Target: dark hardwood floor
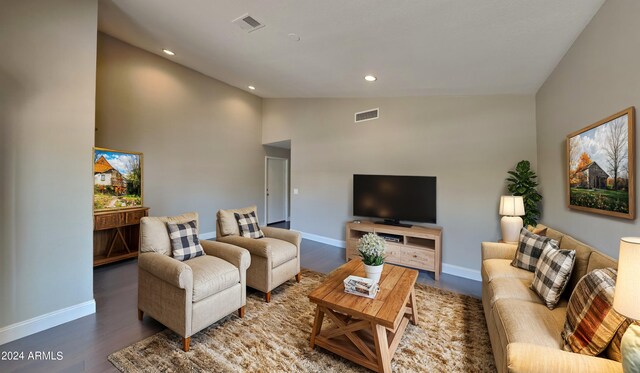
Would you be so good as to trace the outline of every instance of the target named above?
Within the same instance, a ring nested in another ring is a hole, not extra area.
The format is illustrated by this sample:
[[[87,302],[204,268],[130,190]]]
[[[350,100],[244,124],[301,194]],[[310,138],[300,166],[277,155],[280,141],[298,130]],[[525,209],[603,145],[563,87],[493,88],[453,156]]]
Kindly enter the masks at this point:
[[[94,269],[94,295],[97,306],[97,313],[1,346],[0,351],[13,351],[24,352],[26,356],[29,352],[42,351],[62,352],[64,359],[57,361],[0,361],[0,372],[118,372],[106,359],[109,354],[154,334],[164,329],[162,325],[146,316],[142,322],[137,320],[137,263],[135,259]],[[301,250],[301,266],[316,271],[327,273],[344,263],[345,254],[344,249],[303,239]],[[433,274],[421,271],[418,281],[433,286],[477,297],[481,297],[481,286],[479,282],[442,274],[439,282],[434,281]]]

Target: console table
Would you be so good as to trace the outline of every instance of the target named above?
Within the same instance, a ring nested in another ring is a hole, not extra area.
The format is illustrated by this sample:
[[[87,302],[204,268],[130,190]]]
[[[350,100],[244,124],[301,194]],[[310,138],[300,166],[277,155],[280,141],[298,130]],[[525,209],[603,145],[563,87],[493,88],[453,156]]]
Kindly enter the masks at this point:
[[[94,212],[94,226],[93,243],[94,267],[97,266],[122,260],[137,257],[139,244],[139,227],[141,218],[147,216],[149,208],[144,207],[121,210],[98,212]]]
[[[434,272],[436,281],[440,278],[442,263],[442,228],[430,228],[419,226],[403,227],[379,224],[369,221],[363,221],[359,223],[349,222],[346,226],[346,261],[359,257],[357,247],[358,240],[367,233],[374,233],[386,239],[386,257],[385,262]]]

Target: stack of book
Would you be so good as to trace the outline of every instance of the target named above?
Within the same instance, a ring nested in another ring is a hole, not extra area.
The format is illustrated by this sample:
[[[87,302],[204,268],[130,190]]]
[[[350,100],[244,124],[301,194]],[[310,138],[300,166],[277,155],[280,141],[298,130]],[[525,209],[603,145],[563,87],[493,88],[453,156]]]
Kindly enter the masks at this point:
[[[351,275],[344,280],[344,284],[345,292],[351,294],[364,297],[371,298],[375,298],[379,290],[379,285],[370,279]]]

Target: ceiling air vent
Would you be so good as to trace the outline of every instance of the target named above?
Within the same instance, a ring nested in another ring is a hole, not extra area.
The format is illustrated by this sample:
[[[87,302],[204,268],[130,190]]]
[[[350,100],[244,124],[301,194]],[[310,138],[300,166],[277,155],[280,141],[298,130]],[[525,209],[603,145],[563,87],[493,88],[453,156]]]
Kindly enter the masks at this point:
[[[236,24],[242,29],[250,33],[254,31],[264,27],[265,25],[261,23],[254,18],[248,14],[245,14],[232,21],[232,23]]]
[[[372,109],[365,111],[355,113],[355,123],[372,120],[378,119],[379,117],[379,108],[374,108],[376,109]]]

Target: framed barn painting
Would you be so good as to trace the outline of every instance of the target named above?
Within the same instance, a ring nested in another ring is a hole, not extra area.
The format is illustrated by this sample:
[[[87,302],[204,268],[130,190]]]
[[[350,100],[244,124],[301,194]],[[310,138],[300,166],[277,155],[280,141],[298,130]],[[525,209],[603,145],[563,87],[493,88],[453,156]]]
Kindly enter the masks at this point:
[[[568,207],[572,209],[629,219],[635,219],[634,161],[635,157],[634,141],[635,137],[635,107],[631,107],[569,135],[566,139],[567,167],[567,195]]]
[[[100,211],[143,207],[143,157],[142,153],[120,151],[116,150],[100,148],[94,148],[93,161],[94,189],[94,196],[93,201],[94,211]]]

